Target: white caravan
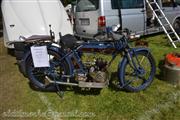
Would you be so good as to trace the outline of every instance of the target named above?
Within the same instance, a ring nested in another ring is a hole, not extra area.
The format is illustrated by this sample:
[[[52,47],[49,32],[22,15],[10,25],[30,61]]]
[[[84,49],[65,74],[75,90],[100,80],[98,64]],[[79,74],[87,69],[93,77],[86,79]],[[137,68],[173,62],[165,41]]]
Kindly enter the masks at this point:
[[[49,25],[51,25],[52,29],[55,33],[55,38],[56,42],[59,38],[59,34],[57,33],[61,32],[62,35],[69,34],[73,34],[73,30],[64,7],[60,1],[61,0],[2,0],[1,7],[3,15],[3,24],[4,30],[3,28],[4,40],[5,46],[9,48],[13,48],[13,46],[8,44],[9,43],[13,41],[20,41],[19,37],[22,36],[29,37],[33,35],[49,35]]]

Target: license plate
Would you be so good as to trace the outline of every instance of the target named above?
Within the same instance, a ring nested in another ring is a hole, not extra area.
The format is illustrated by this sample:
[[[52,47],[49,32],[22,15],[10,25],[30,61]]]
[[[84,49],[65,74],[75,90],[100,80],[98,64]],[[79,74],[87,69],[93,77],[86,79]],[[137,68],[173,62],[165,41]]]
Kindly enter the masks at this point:
[[[88,19],[81,19],[81,25],[89,25],[90,24],[90,20]]]

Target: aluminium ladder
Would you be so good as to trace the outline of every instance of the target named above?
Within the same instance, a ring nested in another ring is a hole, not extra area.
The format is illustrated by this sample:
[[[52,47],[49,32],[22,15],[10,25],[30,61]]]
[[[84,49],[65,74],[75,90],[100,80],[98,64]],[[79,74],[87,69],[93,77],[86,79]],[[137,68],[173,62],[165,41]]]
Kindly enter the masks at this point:
[[[146,0],[146,1],[150,8],[152,10],[155,17],[158,21],[159,23],[162,27],[165,33],[169,39],[174,48],[178,48],[177,47],[175,43],[180,42],[180,38],[172,26],[167,18],[159,5],[156,0]],[[168,26],[168,30],[167,28]],[[158,15],[159,14],[161,15]]]

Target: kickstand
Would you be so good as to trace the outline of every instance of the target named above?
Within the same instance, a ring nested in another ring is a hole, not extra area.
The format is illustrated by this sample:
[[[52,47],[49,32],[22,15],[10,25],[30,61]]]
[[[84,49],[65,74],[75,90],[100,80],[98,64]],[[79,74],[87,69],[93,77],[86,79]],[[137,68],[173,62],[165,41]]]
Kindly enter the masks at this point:
[[[60,98],[63,99],[64,97],[64,92],[62,88],[61,90],[59,86],[56,82],[56,81],[55,79],[55,84],[57,89],[57,93]]]
[[[58,90],[57,92],[58,96],[62,99],[64,99],[64,91],[60,91]]]

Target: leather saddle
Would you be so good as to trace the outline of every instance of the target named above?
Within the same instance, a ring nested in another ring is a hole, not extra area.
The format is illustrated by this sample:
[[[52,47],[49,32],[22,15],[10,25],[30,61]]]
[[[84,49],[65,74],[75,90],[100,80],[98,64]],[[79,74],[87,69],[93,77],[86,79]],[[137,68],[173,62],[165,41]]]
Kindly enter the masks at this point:
[[[38,42],[42,41],[41,42],[46,41],[50,41],[54,40],[50,37],[52,36],[46,35],[33,35],[27,38],[23,36],[20,36],[20,39],[24,40],[26,42],[35,42],[38,41],[36,42],[40,41]]]

